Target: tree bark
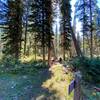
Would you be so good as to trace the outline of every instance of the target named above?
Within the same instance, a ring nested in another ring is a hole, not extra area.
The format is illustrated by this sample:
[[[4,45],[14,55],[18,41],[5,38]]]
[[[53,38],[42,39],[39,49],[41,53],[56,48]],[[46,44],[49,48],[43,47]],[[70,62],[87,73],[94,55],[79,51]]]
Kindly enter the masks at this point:
[[[34,57],[36,62],[37,56],[37,48],[36,44],[37,46],[36,41],[36,36],[35,39],[35,56]]]
[[[48,48],[48,65],[51,66],[51,48]]]
[[[93,55],[93,30],[92,27],[93,29],[92,24],[92,6],[91,8],[92,4],[92,2],[93,1],[89,0],[90,4],[90,56],[92,59]]]
[[[45,26],[44,21],[44,15],[45,17],[44,12],[44,0],[41,2],[43,3],[42,12],[42,48],[43,58],[43,62],[45,62],[45,44],[44,41],[45,43],[44,38],[45,34],[44,33],[44,24]]]
[[[24,46],[24,55],[26,55],[26,50],[27,38],[27,33],[28,21],[28,8],[27,6],[26,13],[26,18],[25,29],[25,33]]]
[[[78,43],[74,32],[73,31],[70,20],[69,23],[69,24],[71,31],[71,33],[74,44],[76,50],[77,56],[82,57],[83,56],[80,48]]]
[[[84,32],[85,24],[85,0],[83,0],[84,5],[83,8],[83,53],[85,56],[85,46],[84,48],[85,42],[85,35],[84,37],[85,31]]]
[[[63,34],[63,60],[65,60],[65,31]]]

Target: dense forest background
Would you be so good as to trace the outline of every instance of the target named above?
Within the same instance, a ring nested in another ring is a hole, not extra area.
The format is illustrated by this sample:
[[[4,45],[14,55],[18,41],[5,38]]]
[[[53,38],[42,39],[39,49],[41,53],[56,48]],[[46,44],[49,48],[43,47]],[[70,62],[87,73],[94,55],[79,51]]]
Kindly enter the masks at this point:
[[[100,55],[100,34],[99,36],[100,13],[97,1],[87,0],[77,0],[76,4],[75,5],[75,13],[74,20],[71,16],[71,5],[70,0],[68,1],[50,1],[52,0],[44,1],[40,0],[40,1],[19,1],[6,0],[4,1],[0,0],[0,19],[1,45],[1,55],[10,55],[14,57],[15,58],[20,58],[23,56],[27,56],[34,55],[34,59],[36,60],[37,56],[42,56],[43,60],[43,62],[48,54],[48,59],[50,59],[49,55],[50,56],[56,56],[58,52],[59,56],[62,56],[65,61],[66,56],[67,58],[78,55],[78,56],[82,55],[90,57],[96,57]],[[78,22],[80,21],[81,23],[81,27],[80,31],[75,30],[78,28],[77,24],[77,20]],[[58,18],[59,22],[58,24],[56,18]],[[56,25],[56,28],[52,28]],[[60,28],[59,30],[59,25],[60,23]],[[64,51],[61,53],[62,49]],[[73,22],[73,27],[72,24],[72,20]],[[76,53],[75,51],[76,48]]]

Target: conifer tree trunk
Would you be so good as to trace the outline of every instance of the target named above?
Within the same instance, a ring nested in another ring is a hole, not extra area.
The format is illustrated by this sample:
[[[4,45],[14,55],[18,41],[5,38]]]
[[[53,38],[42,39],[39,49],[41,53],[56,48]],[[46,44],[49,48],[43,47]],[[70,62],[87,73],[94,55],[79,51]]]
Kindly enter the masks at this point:
[[[44,22],[44,15],[45,17],[44,12],[44,2],[46,1],[43,0],[42,3],[43,3],[42,7],[43,5],[42,10],[42,48],[43,58],[43,62],[45,62],[45,44],[44,41],[45,43],[44,38],[45,34],[43,33],[45,33],[44,26],[45,25]]]
[[[25,29],[25,33],[24,46],[24,55],[26,55],[26,51],[27,39],[27,33],[28,21],[28,6],[27,4],[26,12],[26,16]]]
[[[14,1],[13,4],[15,5],[15,9],[14,7],[15,11],[14,15],[15,13],[14,17],[12,14],[11,18],[12,16],[11,22],[16,22],[14,23],[8,24],[11,25],[10,30],[13,34],[13,36],[11,38],[13,39],[12,43],[12,47],[10,48],[13,48],[12,52],[15,56],[16,60],[17,59],[20,57],[21,53],[21,44],[22,40],[21,42],[22,38],[22,4],[21,0],[17,0],[19,1]],[[9,8],[12,9],[14,8]],[[12,11],[11,13],[13,13]]]
[[[50,67],[51,63],[51,61],[50,63],[51,59],[51,47],[48,47],[48,64]]]
[[[66,35],[65,31],[66,33],[65,29],[66,25],[65,27],[65,21],[66,23],[65,18],[66,14],[64,10],[64,16],[63,21],[64,19],[63,26],[63,31],[64,29],[63,34],[63,60],[65,60],[65,33]]]
[[[35,55],[35,62],[37,58],[37,47],[36,38],[36,34],[35,36],[35,53],[34,51]]]
[[[57,55],[57,44],[58,46],[57,42],[58,38],[57,40],[57,23],[56,25],[56,29],[55,40],[56,48],[55,46],[56,57]]]
[[[84,48],[85,42],[85,35],[84,37],[85,31],[84,32],[85,26],[85,0],[83,0],[84,5],[83,8],[83,53],[85,56],[85,46]]]
[[[69,23],[69,24],[71,31],[71,33],[74,44],[76,51],[77,55],[80,57],[82,57],[82,53],[78,43],[74,32],[73,31],[70,20]]]
[[[43,62],[45,62],[45,48],[44,44],[42,48],[43,56]]]
[[[92,59],[93,55],[93,30],[92,27],[93,29],[92,24],[92,2],[93,1],[89,0],[90,6],[90,55]]]
[[[65,31],[63,34],[63,60],[65,60]]]

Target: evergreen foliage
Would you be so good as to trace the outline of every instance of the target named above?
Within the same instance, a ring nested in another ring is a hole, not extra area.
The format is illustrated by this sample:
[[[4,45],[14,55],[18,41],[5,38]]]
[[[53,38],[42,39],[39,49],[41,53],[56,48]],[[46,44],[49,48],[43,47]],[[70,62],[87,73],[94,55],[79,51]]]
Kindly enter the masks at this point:
[[[52,8],[51,1],[49,0],[46,1],[42,0],[37,0],[39,1],[35,0],[37,1],[32,2],[31,6],[30,21],[30,27],[32,28],[33,32],[37,33],[35,35],[35,39],[37,43],[39,43],[42,48],[43,58],[44,61],[45,59],[45,47],[51,48],[51,40],[53,35],[52,32],[52,15],[51,17],[52,12]]]
[[[71,9],[70,0],[66,1],[67,0],[62,0],[61,3],[61,11],[62,15],[61,24],[61,37],[62,35],[61,45],[63,48],[63,53],[64,51],[63,57],[65,60],[65,50],[70,50],[71,42],[71,31],[69,23],[71,20]],[[65,10],[66,9],[68,10]]]
[[[11,55],[16,58],[19,58],[20,54],[21,47],[22,35],[22,11],[23,13],[22,8],[22,2],[20,0],[16,1],[8,0],[6,6],[7,11],[6,14],[7,21],[6,24],[7,28],[5,30],[3,36],[2,34],[2,39],[4,42],[4,48],[3,53],[6,55]]]
[[[99,83],[100,81],[100,76],[99,78],[100,72],[100,58],[93,58],[91,59],[86,57],[82,58],[84,57],[80,58],[76,58],[72,59],[71,63],[75,69],[77,69],[81,71],[82,73],[83,78],[87,81],[90,82],[95,83]]]
[[[93,57],[93,54],[94,50],[93,49],[94,45],[93,47],[94,41],[93,40],[97,29],[96,26],[97,12],[96,14],[97,10],[97,0],[93,1],[95,0],[87,0],[89,1],[85,0],[78,0],[76,3],[75,8],[76,6],[76,15],[75,13],[76,19],[77,17],[82,24],[82,29],[81,30],[83,34],[82,38],[83,36],[83,45],[82,43],[83,49],[83,53],[85,56],[87,52],[86,51],[89,49],[91,50],[89,50],[90,52],[90,56]],[[87,48],[85,45],[87,42],[88,46],[88,49]]]

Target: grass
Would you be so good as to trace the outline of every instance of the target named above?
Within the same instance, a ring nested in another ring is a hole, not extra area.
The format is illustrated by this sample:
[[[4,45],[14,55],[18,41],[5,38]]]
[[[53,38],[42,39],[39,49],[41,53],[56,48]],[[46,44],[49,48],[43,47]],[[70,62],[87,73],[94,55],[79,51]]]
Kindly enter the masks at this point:
[[[32,100],[50,100],[73,100],[73,93],[70,95],[68,95],[68,86],[70,82],[73,78],[73,74],[69,72],[68,74],[65,73],[62,66],[58,64],[54,66],[50,69],[50,71],[46,68],[40,69],[35,72],[35,74],[14,74],[2,73],[0,76],[0,100]],[[32,67],[32,64],[31,65]]]
[[[41,87],[42,83],[46,80],[47,80],[49,76],[47,70],[48,69],[44,70],[38,71],[39,72],[33,75],[23,75],[15,74],[17,75],[13,74],[4,74],[0,75],[0,100],[31,100],[31,98],[37,98],[41,95],[43,95],[47,92],[45,92],[46,90]],[[44,75],[46,74],[47,76]]]
[[[36,100],[67,100],[73,100],[73,93],[70,95],[68,95],[68,87],[70,83],[73,78],[73,73],[69,72],[67,74],[65,73],[62,65],[60,64],[58,64],[49,69],[47,65],[48,64],[41,63],[43,62],[39,60],[37,61],[33,61],[33,56],[29,56],[31,57],[27,57],[20,59],[22,60],[16,61],[16,59],[12,59],[11,57],[7,57],[5,60],[1,60],[0,64],[0,100]]]
[[[6,73],[15,74],[20,74],[24,75],[25,74],[30,74],[28,75],[32,74],[33,75],[38,72],[38,70],[47,68],[48,67],[47,63],[44,63],[41,61],[28,60],[30,59],[27,60],[26,58],[27,61],[18,60],[14,59],[11,57],[6,57],[3,61],[3,58],[0,62],[0,74]]]
[[[49,91],[56,91],[55,97],[56,97],[60,98],[57,100],[73,100],[73,93],[70,95],[68,95],[68,87],[70,83],[73,78],[73,75],[70,71],[67,75],[64,71],[63,68],[63,66],[59,64],[58,66],[58,64],[54,66],[49,70],[52,72],[52,77],[45,82],[44,82],[42,86],[45,88],[49,89]]]
[[[28,88],[32,89],[31,88],[32,84],[32,77],[23,75],[23,76],[16,75],[10,74],[2,74],[4,75],[0,75],[0,87],[1,85],[0,90],[0,100],[17,100],[15,99],[19,100],[17,99],[22,98],[25,100],[26,100],[24,96],[25,96],[25,94],[29,95],[28,91],[29,89]],[[25,97],[29,99],[29,96],[27,96]]]
[[[29,56],[22,56],[20,60],[22,61],[20,62],[30,62],[34,60],[35,60],[35,54],[33,54]],[[42,56],[38,56],[37,54],[36,59],[36,61],[42,61],[43,57],[42,59]],[[48,56],[46,54],[45,59],[48,60]]]
[[[45,65],[41,62],[43,61],[33,61],[33,57],[27,57],[27,59],[19,61],[16,63],[15,64],[15,60],[7,59],[5,61],[1,62],[0,69],[0,100],[31,100],[31,98],[33,98],[32,100],[73,100],[73,91],[69,96],[68,93],[68,87],[70,83],[73,78],[73,73],[71,72],[67,72],[67,74],[64,70],[64,67],[60,64],[59,63],[53,66],[49,69],[48,70],[47,64]],[[87,100],[99,100],[100,98],[100,93],[96,92],[90,87],[88,87],[85,85],[86,86],[82,86],[82,90],[84,95],[89,99]],[[5,72],[2,72],[3,71]]]

